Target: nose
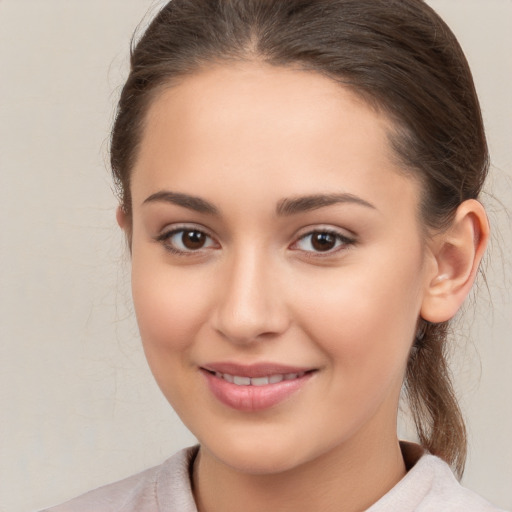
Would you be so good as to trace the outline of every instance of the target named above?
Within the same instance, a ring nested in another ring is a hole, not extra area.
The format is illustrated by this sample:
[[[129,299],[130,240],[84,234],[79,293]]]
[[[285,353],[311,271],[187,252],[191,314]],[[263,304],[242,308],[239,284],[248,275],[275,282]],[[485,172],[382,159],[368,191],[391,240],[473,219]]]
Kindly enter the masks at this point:
[[[282,280],[277,266],[272,264],[269,258],[259,254],[254,250],[245,252],[225,262],[224,267],[220,273],[218,300],[213,315],[213,328],[232,343],[247,344],[265,339],[275,338],[287,330],[290,322],[290,317],[287,310]]]

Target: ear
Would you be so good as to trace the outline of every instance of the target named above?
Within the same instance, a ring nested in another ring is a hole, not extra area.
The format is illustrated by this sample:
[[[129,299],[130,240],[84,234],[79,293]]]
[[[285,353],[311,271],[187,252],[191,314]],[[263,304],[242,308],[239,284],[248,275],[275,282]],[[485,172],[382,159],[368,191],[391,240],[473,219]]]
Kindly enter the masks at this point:
[[[449,228],[433,237],[429,245],[435,263],[430,274],[420,313],[422,318],[433,323],[439,323],[449,320],[456,314],[470,290],[475,279],[477,271],[489,238],[489,226],[484,207],[477,201],[472,199],[464,202],[458,207],[455,217]]]
[[[128,225],[127,215],[124,209],[121,205],[119,205],[116,210],[116,219],[119,226],[122,230],[126,232],[126,229]]]
[[[116,211],[116,219],[119,226],[123,231],[125,235],[127,244],[131,254],[132,236],[132,231],[131,218],[123,207],[119,205]]]

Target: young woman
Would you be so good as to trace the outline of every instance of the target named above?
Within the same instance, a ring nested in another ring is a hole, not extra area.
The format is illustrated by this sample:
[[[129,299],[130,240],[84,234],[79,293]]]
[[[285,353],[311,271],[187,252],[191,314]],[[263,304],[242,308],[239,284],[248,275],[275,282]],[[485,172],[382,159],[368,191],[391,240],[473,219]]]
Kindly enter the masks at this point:
[[[126,235],[132,256],[133,299],[146,356],[161,390],[200,443],[159,466],[50,510],[56,511],[317,511],[491,511],[497,509],[457,483],[466,455],[465,427],[451,387],[445,356],[447,326],[471,289],[490,233],[485,213],[478,199],[488,168],[488,155],[479,106],[468,65],[452,32],[422,0],[173,0],[162,9],[133,50],[130,75],[123,90],[112,135],[111,162],[120,197],[117,219]],[[402,388],[406,392],[422,446],[398,442],[397,411]]]

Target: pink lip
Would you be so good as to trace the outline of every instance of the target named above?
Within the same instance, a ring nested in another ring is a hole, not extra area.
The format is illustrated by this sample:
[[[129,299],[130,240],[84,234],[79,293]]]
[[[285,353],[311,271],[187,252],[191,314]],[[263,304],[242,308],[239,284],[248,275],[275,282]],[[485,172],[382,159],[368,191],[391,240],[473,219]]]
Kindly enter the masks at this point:
[[[260,411],[274,406],[289,398],[303,387],[316,372],[312,368],[296,367],[271,363],[262,363],[250,365],[240,365],[226,362],[205,365],[199,369],[206,379],[209,388],[213,395],[223,404],[240,411]],[[254,378],[279,374],[306,373],[300,377],[290,380],[284,380],[280,382],[261,386],[246,385],[242,386],[231,383],[211,372]]]

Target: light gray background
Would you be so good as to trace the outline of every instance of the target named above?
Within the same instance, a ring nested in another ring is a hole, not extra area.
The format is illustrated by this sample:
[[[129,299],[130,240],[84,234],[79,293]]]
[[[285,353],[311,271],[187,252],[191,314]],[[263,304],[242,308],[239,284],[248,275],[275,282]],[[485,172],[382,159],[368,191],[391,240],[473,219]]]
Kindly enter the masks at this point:
[[[146,0],[0,0],[0,463],[0,512],[22,512],[57,503],[101,484],[116,480],[162,461],[179,448],[193,442],[152,381],[140,347],[130,301],[128,259],[114,219],[116,202],[111,190],[106,153],[108,133],[119,88],[126,71],[129,40],[133,29],[146,12],[162,3]],[[479,308],[468,307],[464,321],[466,335],[457,340],[455,371],[462,404],[467,416],[471,442],[470,458],[464,483],[505,508],[512,508],[512,378],[511,227],[505,209],[512,210],[512,2],[508,0],[431,0],[432,4],[455,30],[470,60],[481,99],[494,163],[491,189],[497,198],[485,197],[496,235],[487,271],[490,294],[482,284],[477,294]]]

